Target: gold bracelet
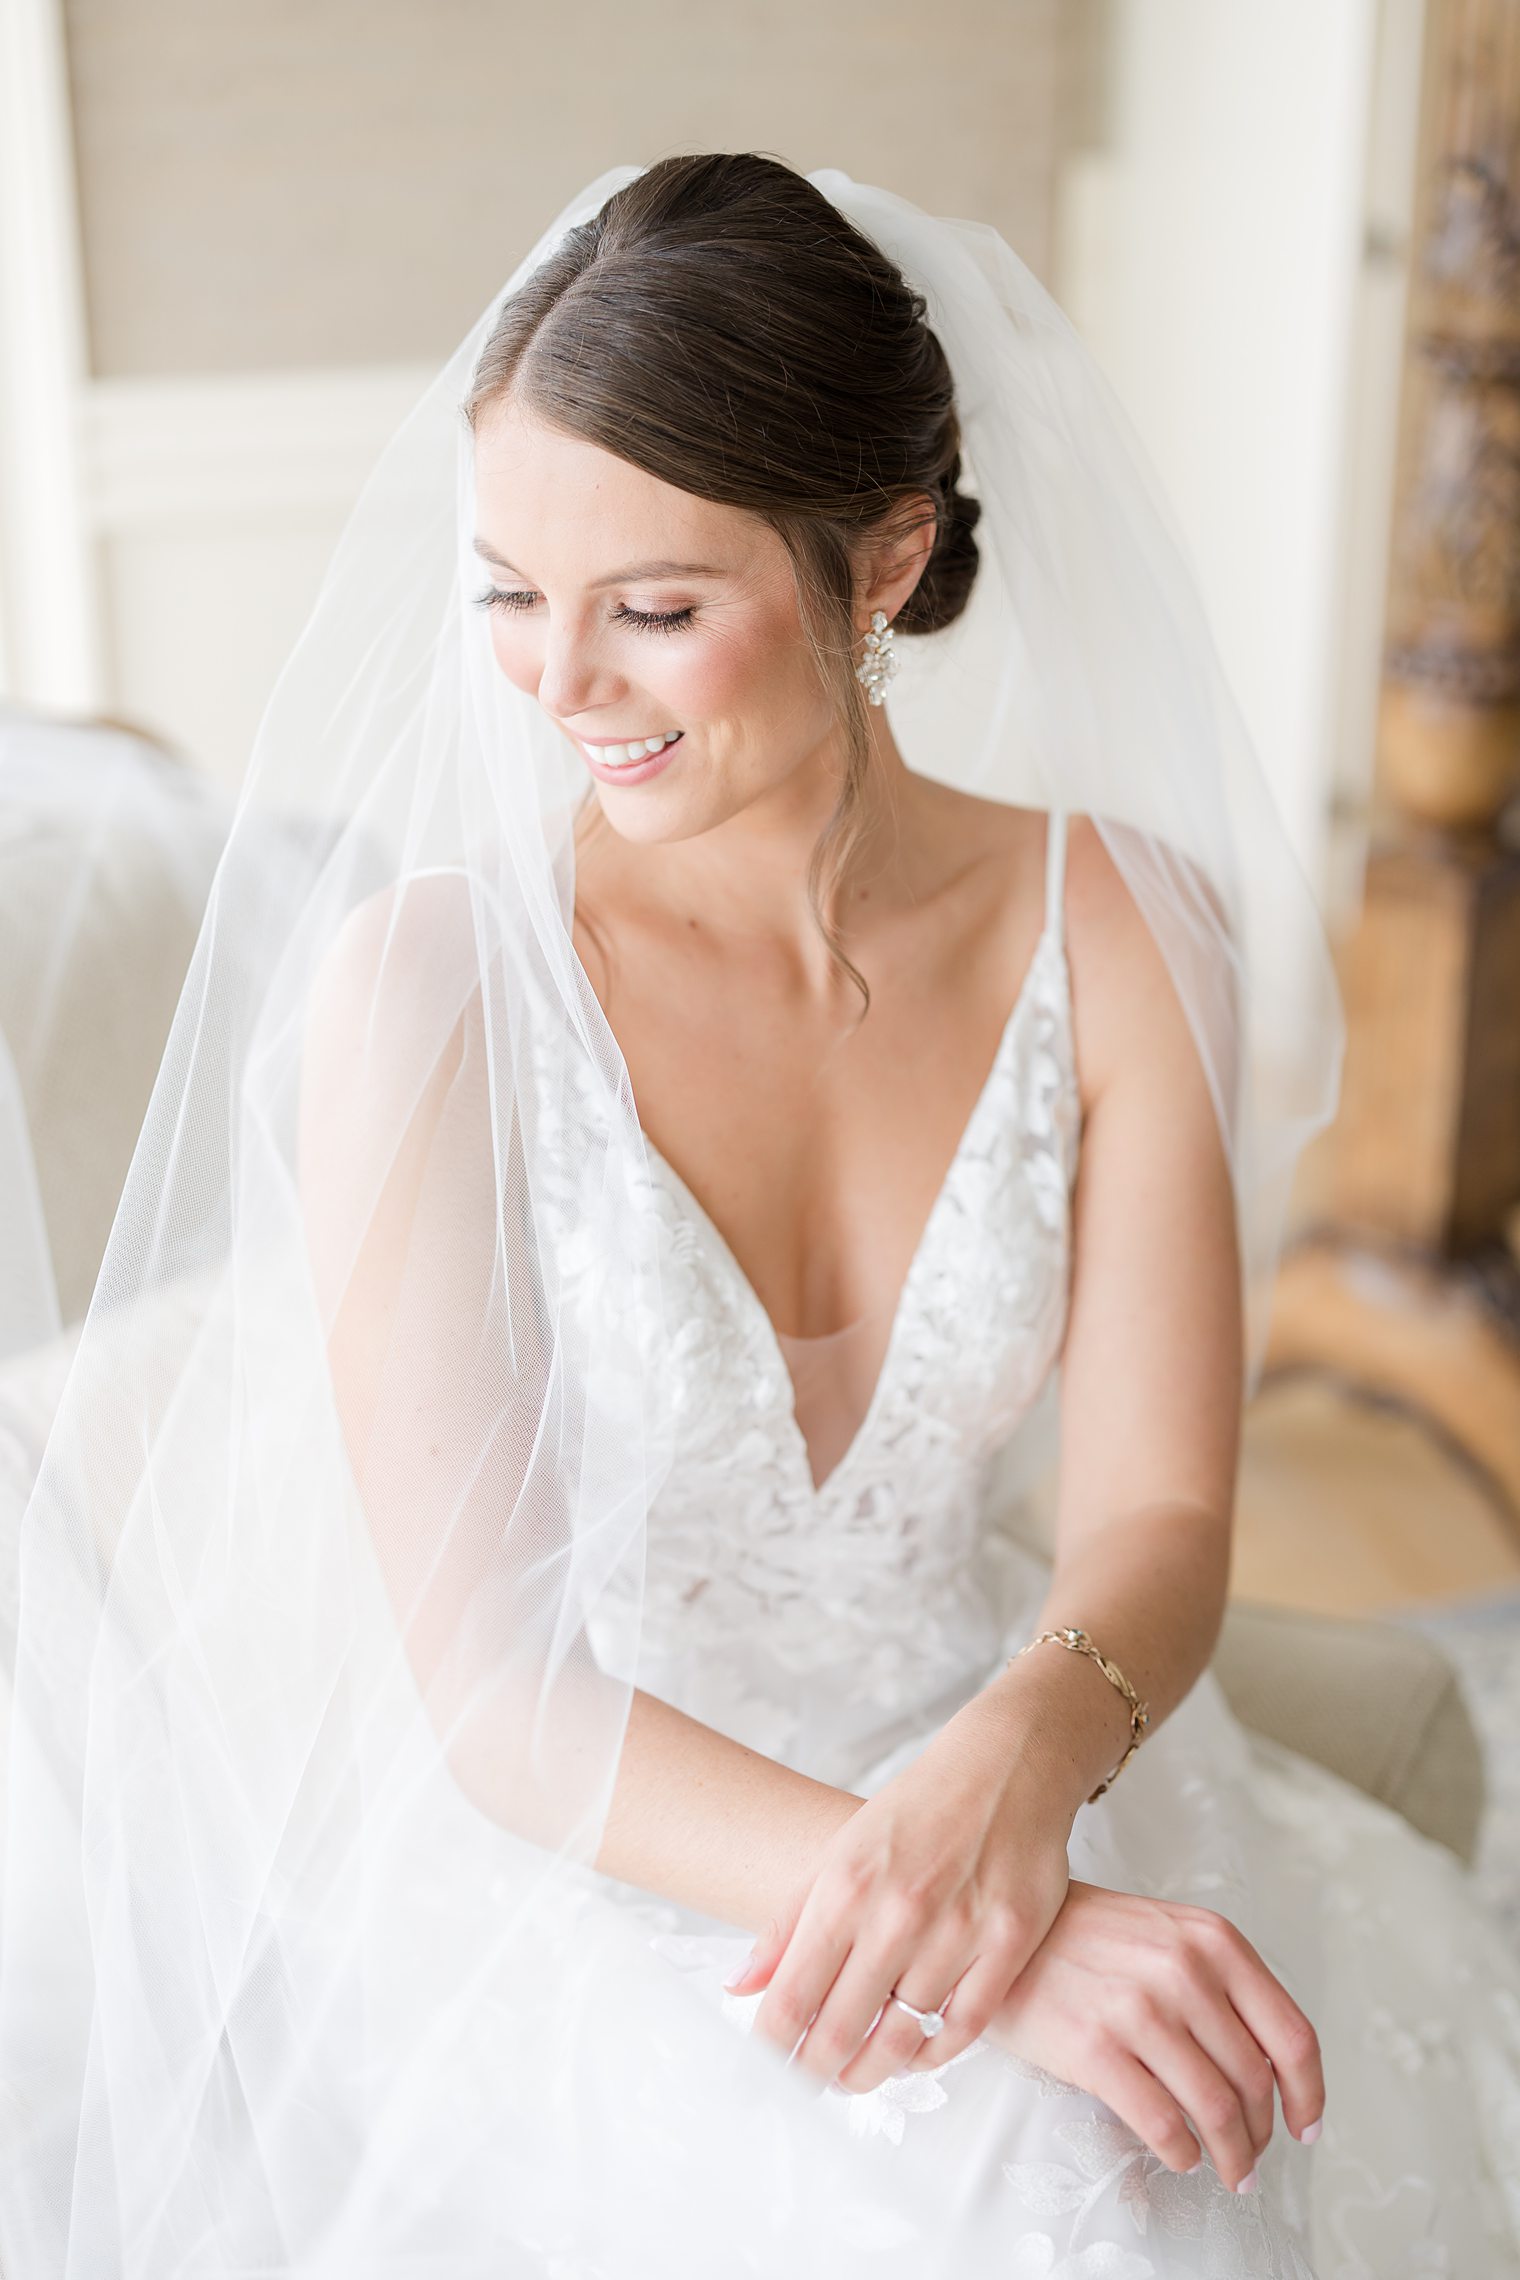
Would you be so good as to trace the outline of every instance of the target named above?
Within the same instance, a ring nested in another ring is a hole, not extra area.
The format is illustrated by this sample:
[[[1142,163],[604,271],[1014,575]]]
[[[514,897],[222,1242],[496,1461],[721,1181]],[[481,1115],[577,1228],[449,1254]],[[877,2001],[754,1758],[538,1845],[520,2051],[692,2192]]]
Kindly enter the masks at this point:
[[[1126,1698],[1130,1707],[1131,1739],[1125,1752],[1109,1775],[1091,1794],[1087,1802],[1094,1802],[1110,1788],[1136,1751],[1149,1722],[1148,1706],[1141,1702],[1123,1673],[1097,1649],[1085,1631],[1074,1626],[1041,1633],[1009,1659],[1010,1663],[1042,1642],[1051,1641],[1085,1654],[1095,1661],[1108,1679]]]

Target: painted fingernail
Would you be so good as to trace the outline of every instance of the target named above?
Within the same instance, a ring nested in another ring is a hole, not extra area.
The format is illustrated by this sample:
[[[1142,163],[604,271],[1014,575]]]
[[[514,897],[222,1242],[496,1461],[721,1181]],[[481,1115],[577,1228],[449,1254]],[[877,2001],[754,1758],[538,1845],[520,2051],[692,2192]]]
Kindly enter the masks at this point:
[[[1254,2167],[1251,2172],[1238,2183],[1234,2189],[1238,2193],[1243,2194],[1256,2191],[1258,2187],[1258,2173]]]
[[[755,1950],[753,1946],[749,1953],[732,1973],[724,1979],[723,1984],[726,1989],[735,1989],[748,1974],[754,1960]]]
[[[1321,2134],[1323,2124],[1322,2119],[1317,2119],[1300,2133],[1300,2142],[1304,2144],[1313,2144]]]

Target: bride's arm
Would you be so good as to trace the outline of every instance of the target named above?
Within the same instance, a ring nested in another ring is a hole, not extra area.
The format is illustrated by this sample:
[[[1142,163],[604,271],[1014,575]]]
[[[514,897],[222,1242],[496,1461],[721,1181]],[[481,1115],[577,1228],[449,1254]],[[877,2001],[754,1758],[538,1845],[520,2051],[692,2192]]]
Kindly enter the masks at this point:
[[[1073,817],[1067,857],[1068,953],[1085,1117],[1074,1209],[1072,1300],[1062,1360],[1062,1458],[1053,1577],[1031,1631],[1082,1626],[1148,1703],[1152,1734],[1195,1684],[1215,1648],[1227,1596],[1243,1363],[1240,1279],[1231,1180],[1197,1050],[1154,939],[1092,824]],[[753,1904],[777,1864],[850,1820],[863,1801],[804,1782],[646,1696],[637,1697],[602,1866],[665,1891],[677,1870],[683,1899],[747,1926],[776,1912]],[[1020,1822],[1063,1843],[1080,1806],[1112,1769],[1131,1738],[1128,1704],[1090,1659],[1050,1643],[1016,1659],[950,1722],[938,1758],[954,1751],[968,1780],[978,1764],[1016,1789]],[[686,1783],[707,1807],[693,1825]]]
[[[1240,1435],[1244,1327],[1232,1180],[1198,1051],[1155,940],[1091,822],[1073,818],[1068,857],[1068,944],[1084,1122],[1074,1200],[1071,1305],[1061,1360],[1061,1459],[1051,1583],[1032,1630],[1082,1627],[1148,1704],[1152,1735],[1198,1680],[1216,1646],[1226,1604]],[[997,1754],[1016,1753],[1024,1792],[1067,1826],[1131,1739],[1128,1704],[1091,1659],[1053,1643],[1012,1660],[961,1721]]]
[[[714,1730],[640,1688],[634,1691],[613,1797],[595,1867],[753,1933],[781,1914],[799,1888],[809,1885],[829,1841],[864,1802],[858,1795],[810,1778]]]
[[[437,877],[365,904],[349,919],[320,972],[307,1011],[298,1129],[298,1185],[338,1416],[364,1515],[414,1675],[455,1777],[482,1813],[551,1847],[594,1815],[602,1772],[617,1758],[596,1867],[746,1930],[758,1930],[815,1871],[824,1847],[863,1800],[783,1766],[637,1688],[631,1695],[603,1681],[582,1638],[550,1662],[542,1573],[568,1541],[555,1471],[529,1472],[553,1352],[535,1343],[529,1259],[513,1253],[514,1224],[498,1221],[500,1180],[492,1138],[490,1071],[472,919],[463,882]],[[535,1714],[552,1685],[551,1715],[541,1728]],[[515,1307],[507,1321],[500,1291],[504,1279]]]
[[[1230,1175],[1196,1049],[1156,943],[1092,824],[1073,817],[1068,852],[1067,935],[1085,1122],[1075,1199],[1072,1301],[1062,1360],[1062,1462],[1053,1578],[1031,1631],[1080,1625],[1131,1680],[1158,1728],[1194,1684],[1216,1645],[1227,1591],[1240,1420],[1241,1294]],[[812,1874],[798,1868],[863,1802],[792,1775],[645,1695],[636,1696],[601,1866],[743,1925],[791,1919],[763,1902],[767,1892],[806,1889]],[[950,1722],[934,1755],[974,1786],[982,1774],[1010,1785],[1019,1825],[1063,1845],[1079,1807],[1116,1764],[1130,1737],[1128,1704],[1088,1657],[1046,1644],[1016,1659]],[[968,2039],[964,2031],[944,2037],[944,2056]]]

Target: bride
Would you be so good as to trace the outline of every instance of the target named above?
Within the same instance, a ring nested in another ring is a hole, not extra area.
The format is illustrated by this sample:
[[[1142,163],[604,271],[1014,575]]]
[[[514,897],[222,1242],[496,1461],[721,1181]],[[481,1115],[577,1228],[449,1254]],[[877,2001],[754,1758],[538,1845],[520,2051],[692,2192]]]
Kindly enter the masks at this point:
[[[565,209],[402,430],[365,494],[262,728],[98,1286],[23,1519],[0,1954],[0,2272],[46,2274],[996,2275],[1028,2280],[1520,2274],[1520,1975],[1453,1856],[1332,1775],[1237,1725],[1208,1667],[1224,1609],[1239,1436],[1296,1149],[1332,1107],[1339,1017],[1319,924],[1218,673],[1166,514],[1077,338],[997,234],[759,155],[702,154],[602,176]],[[1017,1534],[1018,1480],[1059,1446],[1054,1563]]]

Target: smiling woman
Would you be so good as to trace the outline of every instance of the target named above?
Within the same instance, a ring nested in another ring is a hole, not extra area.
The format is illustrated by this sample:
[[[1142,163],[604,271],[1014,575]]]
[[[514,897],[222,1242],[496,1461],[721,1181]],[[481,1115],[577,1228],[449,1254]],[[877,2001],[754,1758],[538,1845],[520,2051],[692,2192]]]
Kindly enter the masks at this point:
[[[492,585],[481,599],[491,614],[493,648],[504,673],[574,740],[597,781],[633,790],[660,780],[659,813],[619,821],[639,842],[711,832],[727,815],[787,781],[814,813],[813,923],[843,962],[842,942],[825,911],[828,855],[837,889],[861,838],[872,774],[868,747],[863,769],[841,729],[841,679],[854,670],[853,600],[824,584],[837,531],[797,513],[776,528],[754,509],[675,487],[662,476],[563,428],[536,392],[543,327],[508,389],[472,398],[479,521],[494,536],[476,548],[513,578],[528,548],[497,535],[536,512],[539,531],[554,532],[554,560],[537,540],[531,583]],[[906,536],[897,528],[874,544],[895,544],[900,566],[895,598],[901,603],[935,541],[932,510]],[[632,749],[680,731],[679,766]],[[808,636],[810,590],[817,633]]]
[[[499,538],[505,498],[540,531],[597,533],[600,559],[563,566],[582,594],[704,580],[700,597],[669,591],[623,595],[613,616],[626,628],[681,636],[673,681],[658,671],[649,695],[695,706],[674,723],[687,731],[680,769],[636,770],[627,788],[660,778],[666,813],[682,803],[681,835],[711,830],[730,806],[794,769],[829,784],[805,878],[813,918],[834,963],[868,1003],[870,989],[846,952],[828,905],[862,855],[874,754],[855,690],[860,552],[897,555],[889,612],[900,634],[938,632],[963,612],[976,573],[978,501],[963,490],[955,389],[941,343],[928,325],[902,322],[910,296],[887,262],[824,231],[803,274],[783,238],[746,237],[746,291],[764,295],[765,356],[726,355],[719,389],[702,358],[648,365],[649,321],[705,339],[712,315],[713,268],[728,228],[748,230],[738,213],[720,227],[670,179],[661,192],[665,256],[657,285],[642,264],[638,204],[600,218],[594,258],[574,232],[503,311],[477,367],[468,400],[484,526]],[[554,597],[564,619],[557,646],[496,642],[502,668],[581,741],[651,732],[632,704],[585,681],[588,633],[569,591]],[[848,311],[837,324],[819,326],[820,297],[835,285]],[[776,373],[807,373],[807,387],[777,387]],[[824,404],[840,407],[838,432],[819,422]],[[563,512],[566,495],[578,500],[584,522]]]
[[[85,1328],[25,1518],[0,1930],[0,2256],[7,2280],[68,2272],[481,2280],[509,2269],[597,2280],[1008,2280],[1300,2280],[1519,2267],[1520,1979],[1452,1859],[1340,1781],[1238,1726],[1207,1666],[1223,1603],[1241,1394],[1251,1385],[1294,1155],[1332,1106],[1340,1033],[1329,953],[1145,471],[1078,338],[997,233],[757,154],[710,153],[603,175],[560,215],[463,343],[376,470],[266,717]],[[987,1483],[1050,1389],[1060,1393],[1060,1541],[1052,1564],[1014,1542]],[[869,1325],[826,1451],[788,1353]],[[857,677],[878,612],[909,649],[889,714]],[[272,873],[252,825],[268,803],[317,811]],[[1312,986],[1278,1025],[1275,955]]]

